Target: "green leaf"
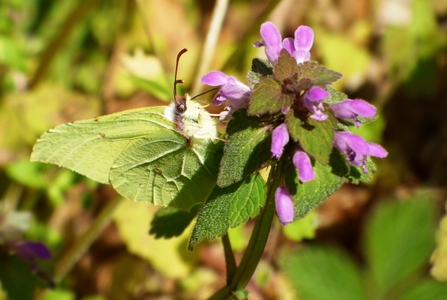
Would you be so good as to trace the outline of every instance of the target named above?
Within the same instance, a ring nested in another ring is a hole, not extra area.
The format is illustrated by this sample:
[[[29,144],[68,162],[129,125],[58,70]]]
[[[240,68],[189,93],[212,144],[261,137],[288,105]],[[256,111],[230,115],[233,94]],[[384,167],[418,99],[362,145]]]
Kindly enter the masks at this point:
[[[422,299],[427,300],[445,300],[447,293],[447,284],[433,280],[425,280],[412,287],[409,291],[405,292],[402,296],[397,298],[396,300],[418,300]]]
[[[225,144],[223,157],[220,166],[217,183],[221,187],[225,187],[241,180],[248,175],[252,174],[266,165],[271,156],[270,149],[271,141],[270,126],[261,126],[258,118],[254,117],[245,116],[245,110],[240,110],[234,113],[227,127],[227,132],[229,136]]]
[[[343,177],[347,174],[349,170],[344,159],[339,152],[335,151],[330,156],[329,166],[323,166],[316,160],[313,169],[315,173],[316,177],[314,180],[303,183],[299,182],[297,176],[297,172],[293,164],[289,164],[286,170],[286,179],[288,188],[296,204],[295,207],[295,214],[294,219],[300,218],[316,207],[324,200],[335,192],[340,187],[344,180]]]
[[[294,81],[296,80],[297,75],[300,71],[300,68],[296,62],[296,60],[289,54],[287,50],[283,49],[282,49],[276,65],[275,64],[274,73],[274,77],[279,81],[282,83],[287,79],[291,79],[295,76],[295,80],[291,80]]]
[[[368,172],[364,174],[362,167],[358,167],[356,166],[350,165],[350,170],[349,174],[347,174],[346,178],[350,180],[350,182],[354,184],[358,184],[361,182],[370,182],[373,178],[373,173],[377,172],[376,171],[376,168],[374,163],[371,158],[372,157],[368,157],[365,164]],[[335,150],[333,151],[337,151],[339,150]]]
[[[312,82],[312,85],[323,86],[329,85],[338,80],[343,76],[343,75],[335,71],[329,69],[315,62],[306,61],[298,65],[299,71],[299,82],[301,81],[308,80]]]
[[[174,208],[165,208],[158,210],[151,222],[151,228],[149,233],[155,235],[155,238],[170,238],[180,236],[189,225],[196,216],[198,212],[201,205],[197,205],[192,208],[190,212],[186,212],[182,210]]]
[[[359,269],[348,256],[344,253],[335,249],[319,247],[307,247],[300,251],[286,256],[280,263],[281,268],[297,291],[299,295],[299,299],[308,300],[332,300],[336,299],[351,300],[358,300],[367,299],[362,286]]]
[[[0,257],[0,262],[1,268],[0,277],[1,289],[7,293],[7,299],[20,299],[29,300],[34,299],[33,291],[37,284],[38,278],[30,272],[30,267],[29,263],[25,261],[20,259],[16,256],[2,254]]]
[[[346,99],[348,99],[348,96],[345,94],[339,91],[328,85],[328,86],[325,87],[325,90],[331,94],[326,98],[324,98],[324,103],[331,104],[339,103],[340,102]]]
[[[327,165],[333,146],[334,134],[335,126],[331,116],[324,121],[319,121],[309,118],[306,119],[302,116],[295,113],[295,110],[290,109],[286,116],[286,121],[290,135],[294,140],[299,142],[300,146],[309,154],[313,156],[318,161],[323,165]]]
[[[79,122],[60,125],[44,134],[36,143],[30,160],[54,164],[71,169],[101,183],[110,184],[124,197],[136,201],[150,202],[157,205],[169,206],[187,210],[196,204],[205,201],[212,190],[215,183],[222,146],[222,142],[215,143],[208,139],[194,139],[188,140],[181,134],[176,131],[176,126],[163,115],[164,107],[152,107],[126,111]],[[200,127],[199,122],[190,125]]]
[[[253,92],[251,97],[251,101],[249,105],[248,113],[251,115],[260,115],[269,113],[273,114],[278,112],[284,108],[289,107],[293,104],[294,94],[284,94],[284,92],[281,83],[271,76],[267,76],[260,79],[259,83],[254,86]]]
[[[266,187],[264,181],[260,175],[256,174],[247,178],[243,181],[237,183],[223,188],[216,186],[208,199],[199,212],[196,224],[194,228],[189,242],[188,249],[192,250],[196,244],[205,238],[211,240],[221,236],[226,233],[229,228],[234,228],[259,214],[260,210],[265,203],[266,197]]]
[[[264,60],[256,58],[252,60],[252,67],[248,74],[247,78],[253,85],[257,84],[262,76],[266,76],[273,75],[273,67],[270,61],[265,59]]]
[[[383,295],[397,284],[405,280],[408,276],[427,263],[434,246],[434,235],[435,227],[432,196],[422,196],[422,197],[399,202],[395,201],[382,202],[376,207],[366,225],[366,239],[365,248],[367,261],[369,262],[374,280],[377,284],[378,292]]]

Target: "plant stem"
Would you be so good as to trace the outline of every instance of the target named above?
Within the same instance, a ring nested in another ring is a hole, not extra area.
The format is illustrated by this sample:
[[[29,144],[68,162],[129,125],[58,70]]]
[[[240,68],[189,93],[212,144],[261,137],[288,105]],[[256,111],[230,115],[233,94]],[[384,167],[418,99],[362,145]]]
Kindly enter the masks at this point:
[[[281,176],[278,173],[281,168],[276,165],[273,165],[267,182],[268,188],[266,204],[261,213],[257,218],[249,243],[239,266],[236,271],[229,284],[213,295],[210,299],[212,300],[227,299],[231,296],[233,292],[242,289],[246,286],[253,275],[256,268],[261,258],[266,245],[271,226],[273,219],[275,209],[274,198],[276,188],[279,184]]]
[[[228,234],[226,234],[222,236],[222,242],[224,250],[226,266],[227,276],[227,284],[230,284],[234,275],[236,271],[237,267],[232,249]]]

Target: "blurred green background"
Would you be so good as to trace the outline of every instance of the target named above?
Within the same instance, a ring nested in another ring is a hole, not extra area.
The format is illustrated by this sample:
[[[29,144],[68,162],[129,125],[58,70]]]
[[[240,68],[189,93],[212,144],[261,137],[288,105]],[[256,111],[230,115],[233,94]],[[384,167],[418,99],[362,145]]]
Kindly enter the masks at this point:
[[[447,0],[286,0],[282,1],[102,0],[1,0],[0,5],[0,244],[13,232],[15,238],[44,242],[54,254],[53,260],[39,264],[56,280],[57,288],[49,291],[43,279],[28,272],[28,266],[0,246],[0,299],[204,299],[225,284],[225,275],[223,251],[219,241],[202,242],[193,253],[185,251],[189,232],[172,240],[156,240],[148,234],[150,222],[157,208],[149,205],[124,201],[109,187],[100,185],[70,171],[53,166],[28,162],[32,146],[43,132],[59,124],[132,108],[164,104],[170,100],[177,51],[185,47],[189,49],[180,62],[179,77],[185,80],[183,89],[193,95],[203,90],[197,81],[208,71],[221,70],[244,81],[253,57],[264,57],[263,50],[252,47],[253,42],[260,40],[259,25],[268,19],[277,25],[284,37],[291,36],[300,24],[311,26],[316,34],[311,58],[345,75],[335,86],[354,98],[366,99],[378,107],[380,118],[357,132],[368,140],[383,144],[390,155],[379,162],[375,180],[368,185],[345,185],[314,212],[284,228],[275,223],[264,256],[249,287],[250,299],[447,299],[447,219],[446,215],[447,149]],[[249,223],[229,232],[238,260],[241,256],[253,225]],[[212,31],[217,41],[216,48],[204,46],[217,4],[217,12],[225,13],[221,29]]]

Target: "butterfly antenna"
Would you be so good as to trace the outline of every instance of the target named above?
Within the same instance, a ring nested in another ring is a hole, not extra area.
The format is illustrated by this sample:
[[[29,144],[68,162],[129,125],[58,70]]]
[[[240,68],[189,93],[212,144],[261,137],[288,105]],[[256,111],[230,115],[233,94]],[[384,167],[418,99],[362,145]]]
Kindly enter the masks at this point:
[[[177,76],[178,66],[180,58],[184,53],[188,51],[186,48],[185,48],[180,51],[179,52],[177,56],[176,62],[175,73],[174,85],[173,90],[174,100],[178,99],[177,98],[177,90],[176,88],[177,84],[185,82],[181,79],[177,80]]]
[[[191,98],[191,100],[196,99],[196,98],[208,93],[216,90],[221,89],[217,87],[218,88],[214,88],[207,91],[201,93]]]

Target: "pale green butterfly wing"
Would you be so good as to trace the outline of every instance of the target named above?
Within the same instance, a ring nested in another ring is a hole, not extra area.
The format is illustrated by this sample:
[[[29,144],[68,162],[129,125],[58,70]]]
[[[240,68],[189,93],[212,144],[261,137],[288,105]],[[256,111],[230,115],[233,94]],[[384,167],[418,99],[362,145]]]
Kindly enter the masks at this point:
[[[118,192],[125,197],[132,200],[149,202],[159,205],[176,207],[187,210],[195,204],[206,200],[214,186],[222,148],[222,144],[205,138],[188,140],[176,131],[175,125],[163,115],[165,107],[152,107],[126,111],[79,122],[60,125],[46,132],[36,143],[30,160],[54,164],[71,169],[101,183],[111,183]],[[203,110],[203,116],[208,114]]]

